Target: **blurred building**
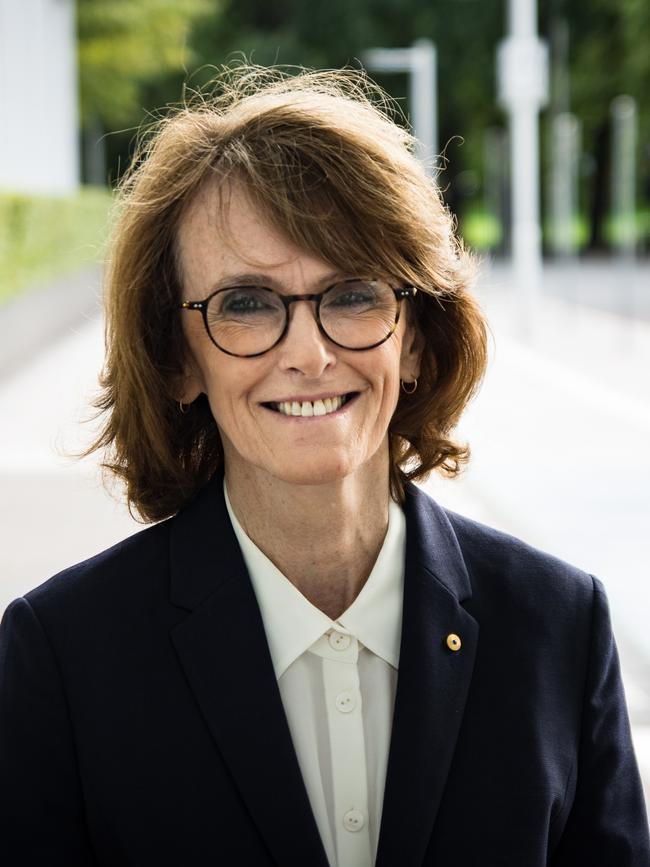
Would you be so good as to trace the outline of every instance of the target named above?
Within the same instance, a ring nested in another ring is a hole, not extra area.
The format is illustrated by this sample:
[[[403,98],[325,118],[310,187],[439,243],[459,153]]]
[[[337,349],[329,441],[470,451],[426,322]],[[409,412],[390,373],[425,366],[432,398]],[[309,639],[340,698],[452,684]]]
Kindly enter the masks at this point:
[[[79,166],[77,132],[77,73],[74,0],[0,0],[0,190],[50,194],[68,194],[76,190],[79,179]]]

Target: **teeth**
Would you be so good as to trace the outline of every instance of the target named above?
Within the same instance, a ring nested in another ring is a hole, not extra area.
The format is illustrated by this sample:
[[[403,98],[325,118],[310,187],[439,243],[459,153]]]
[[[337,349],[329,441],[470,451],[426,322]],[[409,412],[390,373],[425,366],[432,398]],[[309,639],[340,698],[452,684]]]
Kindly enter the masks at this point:
[[[322,416],[336,411],[347,401],[345,396],[321,399],[312,402],[310,401],[285,401],[274,404],[281,414],[302,417]]]

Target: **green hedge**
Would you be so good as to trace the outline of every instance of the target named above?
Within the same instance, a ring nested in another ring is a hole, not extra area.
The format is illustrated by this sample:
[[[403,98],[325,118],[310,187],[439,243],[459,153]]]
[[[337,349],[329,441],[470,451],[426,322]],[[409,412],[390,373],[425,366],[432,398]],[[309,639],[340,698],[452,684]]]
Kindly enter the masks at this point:
[[[112,199],[110,191],[97,187],[81,188],[78,194],[67,198],[46,197],[0,192],[0,303],[37,285],[71,271],[101,262],[106,235],[108,214]]]
[[[469,247],[480,252],[491,251],[501,243],[502,228],[499,220],[479,206],[467,207],[459,221],[460,234]],[[639,253],[650,248],[650,209],[639,209],[636,214],[634,223]],[[570,228],[578,250],[583,250],[588,242],[589,234],[589,226],[583,214],[572,219]],[[615,244],[622,231],[627,228],[620,222],[609,216],[604,223],[604,237],[611,253],[615,252]],[[550,242],[554,226],[546,219],[543,225],[543,239]]]

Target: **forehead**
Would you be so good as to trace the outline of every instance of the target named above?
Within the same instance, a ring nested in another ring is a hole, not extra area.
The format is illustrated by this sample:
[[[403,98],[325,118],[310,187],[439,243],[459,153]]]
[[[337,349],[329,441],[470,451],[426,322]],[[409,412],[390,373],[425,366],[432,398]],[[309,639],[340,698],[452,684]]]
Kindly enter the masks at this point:
[[[291,271],[297,267],[313,271],[321,267],[331,269],[328,263],[299,248],[267,220],[242,184],[231,181],[220,184],[212,178],[200,189],[182,217],[177,234],[177,246],[184,284],[189,287],[200,285],[205,288],[216,281],[242,271],[278,272]]]

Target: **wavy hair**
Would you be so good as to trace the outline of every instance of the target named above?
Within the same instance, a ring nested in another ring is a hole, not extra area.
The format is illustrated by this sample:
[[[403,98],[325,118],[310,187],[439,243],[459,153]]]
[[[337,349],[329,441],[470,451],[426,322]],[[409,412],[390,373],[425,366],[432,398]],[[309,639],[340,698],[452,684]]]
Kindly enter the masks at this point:
[[[421,480],[435,469],[454,477],[469,457],[469,447],[452,439],[453,430],[484,375],[487,352],[486,322],[469,288],[474,273],[473,260],[456,236],[454,224],[434,179],[414,155],[415,140],[395,119],[396,109],[387,96],[360,71],[289,71],[244,65],[222,68],[209,94],[203,91],[166,114],[141,134],[132,164],[120,183],[105,278],[106,360],[100,379],[101,392],[94,404],[103,420],[101,431],[84,454],[103,451],[103,467],[125,483],[129,507],[148,522],[174,515],[223,465],[223,452],[219,432],[204,394],[181,413],[176,398],[187,352],[178,307],[182,294],[182,273],[176,247],[178,224],[207,179],[238,178],[268,221],[297,246],[349,272],[381,270],[421,289],[409,311],[425,340],[417,392],[401,395],[389,428],[391,495],[402,502],[405,479]]]

